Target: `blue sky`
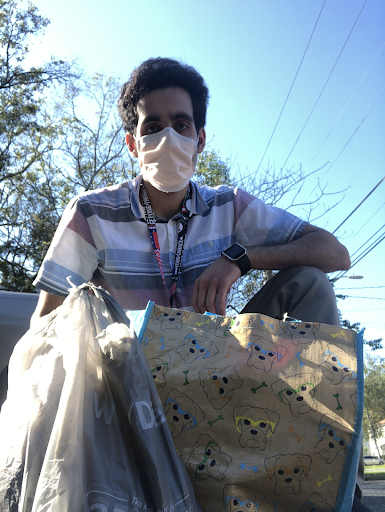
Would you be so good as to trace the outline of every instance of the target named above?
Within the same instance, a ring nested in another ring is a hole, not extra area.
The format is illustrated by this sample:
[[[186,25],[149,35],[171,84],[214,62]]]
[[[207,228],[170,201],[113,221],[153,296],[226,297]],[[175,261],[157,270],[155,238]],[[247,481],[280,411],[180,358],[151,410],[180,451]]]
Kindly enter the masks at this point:
[[[178,0],[148,1],[112,0],[107,3],[100,0],[68,0],[64,2],[38,0],[34,2],[51,23],[40,43],[32,47],[32,54],[38,58],[47,58],[51,54],[64,57],[78,57],[87,71],[117,76],[124,82],[133,68],[149,57],[168,56],[182,60],[196,67],[205,78],[211,93],[207,129],[210,146],[236,163],[243,175],[257,170],[302,58],[318,17],[319,19],[300,70],[261,167],[265,167],[268,162],[294,169],[301,165],[311,171],[327,164],[322,171],[310,177],[301,193],[301,200],[313,199],[318,176],[330,192],[347,188],[343,202],[314,224],[333,231],[385,175],[385,92],[380,95],[385,85],[385,3],[381,0],[277,0],[219,0],[184,2]],[[385,299],[384,240],[347,274],[364,275],[363,279],[355,281],[343,278],[338,281],[338,292],[365,298],[350,298],[338,302],[344,316],[352,321],[360,321],[367,329],[366,338],[385,337]],[[352,253],[381,228],[385,221],[385,181],[336,234]],[[329,75],[329,80],[299,140],[295,143]],[[326,198],[326,205],[334,204],[335,196]],[[292,211],[300,216],[304,213],[299,208]]]

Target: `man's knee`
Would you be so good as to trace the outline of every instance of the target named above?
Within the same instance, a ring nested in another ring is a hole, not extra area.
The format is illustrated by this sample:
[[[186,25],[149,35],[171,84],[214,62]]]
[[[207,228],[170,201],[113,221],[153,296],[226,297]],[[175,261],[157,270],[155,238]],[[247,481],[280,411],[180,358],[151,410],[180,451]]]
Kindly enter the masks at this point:
[[[318,268],[311,266],[297,266],[284,269],[275,275],[261,290],[255,297],[259,299],[254,301],[253,308],[255,311],[262,312],[270,316],[281,318],[286,311],[289,316],[306,321],[310,321],[335,325],[340,325],[338,310],[336,304],[336,300],[333,288],[326,275]],[[243,312],[251,312],[247,306]],[[268,308],[266,310],[266,304],[270,304]]]
[[[299,266],[290,267],[280,271],[276,276],[282,280],[287,282],[292,280],[301,286],[306,288],[307,287],[312,289],[326,298],[328,297],[335,297],[333,288],[328,278],[323,271],[316,267],[301,265]]]

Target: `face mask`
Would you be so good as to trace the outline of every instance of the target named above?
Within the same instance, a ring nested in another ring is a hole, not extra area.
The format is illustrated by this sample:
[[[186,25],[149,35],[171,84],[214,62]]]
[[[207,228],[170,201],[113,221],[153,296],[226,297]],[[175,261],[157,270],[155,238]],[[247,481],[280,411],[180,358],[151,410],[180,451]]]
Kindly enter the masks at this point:
[[[194,140],[179,134],[170,126],[157,133],[148,135],[136,139],[136,144],[141,171],[143,178],[159,190],[165,192],[175,192],[183,189],[189,182],[195,170],[192,158],[197,148],[197,142]]]

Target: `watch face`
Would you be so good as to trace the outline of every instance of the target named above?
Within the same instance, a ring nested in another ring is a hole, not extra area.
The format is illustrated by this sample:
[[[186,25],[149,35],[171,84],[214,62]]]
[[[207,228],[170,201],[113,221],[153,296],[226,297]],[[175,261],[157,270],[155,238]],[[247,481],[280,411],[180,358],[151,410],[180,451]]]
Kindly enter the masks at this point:
[[[235,243],[223,252],[229,256],[229,258],[236,260],[240,258],[244,253],[245,255],[245,250],[243,247],[236,243]]]

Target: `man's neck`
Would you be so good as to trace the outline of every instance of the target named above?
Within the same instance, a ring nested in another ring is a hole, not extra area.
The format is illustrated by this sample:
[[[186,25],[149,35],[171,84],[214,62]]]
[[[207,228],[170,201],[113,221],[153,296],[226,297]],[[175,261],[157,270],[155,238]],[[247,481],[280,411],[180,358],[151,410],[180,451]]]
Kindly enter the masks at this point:
[[[143,184],[149,199],[153,213],[158,216],[167,220],[169,220],[181,210],[184,197],[187,191],[189,185],[188,185],[178,192],[170,192],[168,193],[160,191],[157,189],[147,181],[143,180]]]

